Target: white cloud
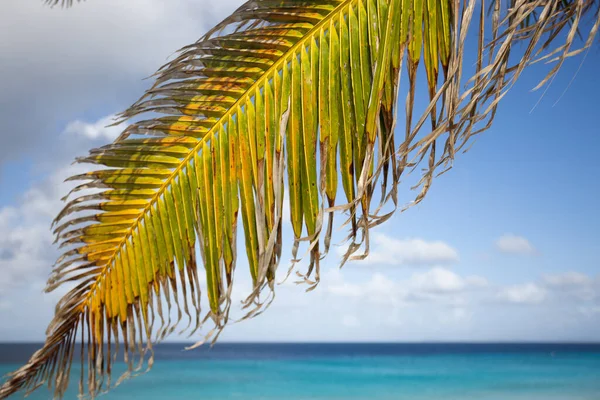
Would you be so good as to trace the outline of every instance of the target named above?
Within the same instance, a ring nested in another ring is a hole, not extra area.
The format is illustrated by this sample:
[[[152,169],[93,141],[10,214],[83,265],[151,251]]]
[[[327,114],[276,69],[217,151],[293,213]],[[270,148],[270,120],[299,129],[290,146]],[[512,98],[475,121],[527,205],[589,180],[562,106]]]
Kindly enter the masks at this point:
[[[381,273],[375,273],[364,283],[349,282],[343,279],[341,273],[329,273],[324,278],[325,290],[333,296],[364,301],[380,306],[391,305],[397,307],[404,307],[412,303],[426,301],[449,305],[464,304],[465,300],[460,296],[489,284],[485,278],[475,276],[463,277],[445,268],[436,267],[424,272],[414,273],[407,279],[394,280]]]
[[[405,278],[394,278],[391,271],[385,274],[378,272],[371,274],[367,280],[348,279],[347,274],[360,273],[360,270],[350,269],[341,272],[337,270],[329,271],[323,275],[322,289],[328,294],[327,301],[328,307],[332,307],[336,304],[344,304],[339,307],[343,326],[350,325],[350,319],[346,316],[359,316],[360,328],[373,325],[373,329],[390,329],[394,332],[400,326],[402,332],[418,326],[436,333],[440,324],[449,329],[464,326],[475,317],[474,309],[478,304],[483,292],[478,289],[490,285],[485,278],[476,276],[462,276],[445,268],[435,267],[426,271],[414,273]],[[318,309],[320,305],[311,304]]]
[[[537,251],[531,243],[525,237],[509,234],[505,234],[496,240],[495,245],[496,249],[503,253],[509,254],[522,255],[533,255],[537,253]]]
[[[371,276],[371,278],[364,286],[364,295],[369,303],[380,305],[391,305],[396,307],[404,305],[406,297],[406,289],[398,282],[394,281],[385,275],[380,273],[376,273]]]
[[[544,275],[543,280],[546,285],[553,287],[557,287],[562,288],[587,286],[592,285],[594,281],[592,278],[585,274],[573,271],[570,271],[559,274],[551,275]]]
[[[419,238],[405,239],[398,239],[379,233],[373,233],[371,237],[372,239],[372,249],[366,260],[370,264],[393,265],[421,266],[444,265],[457,262],[459,259],[458,251],[446,243],[441,241],[427,241]]]
[[[496,299],[506,303],[523,304],[538,304],[545,303],[554,307],[564,307],[569,310],[586,310],[581,313],[590,314],[590,310],[596,309],[600,304],[600,276],[595,278],[580,272],[572,271],[567,271],[562,273],[543,275],[540,281],[519,284],[498,288],[496,292]]]
[[[559,296],[567,296],[574,297],[580,300],[587,301],[591,301],[597,298],[600,299],[600,279],[595,279],[585,274],[573,271],[569,271],[563,273],[543,276],[543,284],[556,295]]]
[[[414,273],[408,280],[402,283],[406,289],[406,297],[407,301],[416,302],[421,302],[426,301],[454,307],[468,305],[470,294],[479,289],[488,285],[487,281],[484,277],[474,276],[463,277],[454,272],[445,268],[435,267],[425,272]]]
[[[458,292],[463,290],[467,287],[467,282],[457,274],[449,270],[442,268],[434,268],[426,272],[414,274],[409,281],[411,286],[416,290],[432,293],[443,293]]]
[[[527,283],[525,284],[515,285],[503,288],[498,292],[498,299],[509,303],[520,304],[541,304],[547,297],[547,290],[534,283]]]
[[[6,207],[0,208],[0,272],[0,295],[10,288],[24,284],[38,283],[46,278],[57,255],[50,228],[51,221],[60,210],[62,206],[61,197],[66,192],[68,185],[62,185],[64,179],[83,170],[81,166],[76,165],[59,169],[51,174],[46,181],[29,189],[22,197],[18,207]]]
[[[82,136],[89,139],[94,140],[101,139],[107,141],[114,141],[123,130],[122,126],[108,126],[114,122],[114,116],[108,116],[94,123],[89,123],[79,120],[74,121],[69,123],[66,128],[64,133],[68,135]]]
[[[0,296],[7,293],[9,289],[17,288],[25,284],[32,285],[41,285],[49,274],[53,263],[58,255],[57,247],[53,245],[53,237],[50,227],[52,220],[56,216],[63,206],[61,199],[75,183],[64,183],[64,179],[87,170],[86,166],[80,164],[68,165],[74,155],[90,147],[92,137],[89,133],[89,128],[101,126],[108,117],[93,123],[70,123],[63,134],[73,135],[82,139],[77,142],[77,146],[69,150],[75,154],[63,154],[53,162],[60,166],[49,172],[48,176],[42,181],[32,186],[23,193],[17,206],[7,206],[0,208],[0,277]]]

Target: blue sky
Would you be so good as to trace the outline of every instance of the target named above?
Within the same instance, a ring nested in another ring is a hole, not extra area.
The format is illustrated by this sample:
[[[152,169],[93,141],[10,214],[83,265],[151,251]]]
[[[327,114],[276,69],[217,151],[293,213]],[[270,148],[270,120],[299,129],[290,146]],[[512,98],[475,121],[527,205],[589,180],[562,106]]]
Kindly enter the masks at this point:
[[[537,65],[529,69],[502,102],[494,127],[481,135],[469,153],[459,155],[452,170],[435,181],[425,202],[395,217],[373,233],[374,246],[370,261],[350,264],[338,271],[335,250],[325,263],[321,286],[309,294],[289,282],[277,288],[277,298],[271,309],[259,318],[228,327],[223,340],[332,341],[366,341],[599,340],[600,331],[600,214],[598,210],[600,129],[598,123],[600,47],[595,43],[580,69],[581,57],[568,61],[535,110],[542,91],[531,92],[547,69]],[[168,10],[162,0],[89,2],[69,11],[49,10],[34,0],[13,1],[0,16],[0,109],[2,144],[0,148],[0,320],[13,322],[0,326],[0,340],[41,340],[60,293],[40,294],[57,252],[49,232],[49,223],[60,206],[59,198],[68,190],[61,180],[77,170],[70,165],[72,158],[113,138],[119,131],[104,129],[109,116],[125,108],[140,95],[149,82],[141,80],[161,65],[172,51],[197,39],[209,26],[210,21],[235,9],[236,0],[226,0],[207,12],[190,0],[171,1]],[[241,271],[239,278],[242,287],[248,286],[247,273]]]

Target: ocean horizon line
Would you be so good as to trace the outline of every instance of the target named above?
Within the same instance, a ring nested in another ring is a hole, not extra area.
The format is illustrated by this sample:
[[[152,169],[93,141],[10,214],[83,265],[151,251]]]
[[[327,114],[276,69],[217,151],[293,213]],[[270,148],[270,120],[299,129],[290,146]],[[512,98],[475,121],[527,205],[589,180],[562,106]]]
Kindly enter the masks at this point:
[[[587,345],[600,346],[600,341],[586,341],[572,340],[550,341],[516,340],[486,340],[476,341],[472,340],[458,341],[437,341],[433,340],[419,341],[231,341],[223,340],[214,343],[215,346],[221,344],[240,344],[259,345],[264,344],[293,345],[312,344],[322,345],[335,344],[350,345],[354,344],[361,345],[367,345],[371,344],[376,345]],[[36,344],[43,345],[44,341],[32,341],[9,340],[5,341],[0,341],[0,345],[32,345]],[[157,342],[156,345],[162,345],[166,344],[175,345],[188,345],[198,342],[193,340],[185,341],[168,341]],[[76,341],[75,344],[80,344],[80,341]],[[210,341],[205,344],[210,344]]]

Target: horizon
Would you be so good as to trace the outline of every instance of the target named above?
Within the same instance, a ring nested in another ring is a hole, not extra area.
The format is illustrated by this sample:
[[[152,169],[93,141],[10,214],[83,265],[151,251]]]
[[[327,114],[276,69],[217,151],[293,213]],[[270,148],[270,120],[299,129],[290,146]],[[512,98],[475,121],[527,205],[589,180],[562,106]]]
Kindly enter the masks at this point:
[[[263,344],[267,345],[271,344],[284,345],[288,344],[292,345],[299,344],[316,344],[320,345],[335,344],[346,344],[350,345],[354,344],[383,345],[574,345],[583,345],[600,346],[600,341],[581,342],[573,341],[543,341],[539,342],[535,341],[453,341],[449,342],[443,341],[413,341],[391,342],[363,341],[294,341],[290,342],[286,341],[234,341],[220,340],[214,344],[206,343],[197,348],[202,348],[206,349],[221,344]],[[31,342],[21,341],[0,341],[0,345],[39,345],[44,341],[35,341]],[[195,341],[171,341],[167,340],[155,344],[152,346],[173,345],[186,345],[193,344]],[[192,352],[197,349],[183,350]],[[80,345],[81,341],[76,341],[75,344]]]

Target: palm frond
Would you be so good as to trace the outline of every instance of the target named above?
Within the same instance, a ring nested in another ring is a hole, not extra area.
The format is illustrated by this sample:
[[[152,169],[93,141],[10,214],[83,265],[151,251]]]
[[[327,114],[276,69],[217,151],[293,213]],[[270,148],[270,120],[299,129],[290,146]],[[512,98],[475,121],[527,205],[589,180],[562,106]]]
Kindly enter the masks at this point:
[[[398,207],[399,180],[426,159],[415,205],[424,198],[437,170],[449,168],[457,152],[463,150],[472,137],[490,126],[498,103],[526,66],[539,60],[556,62],[543,84],[553,77],[565,58],[581,51],[571,49],[583,15],[597,12],[583,49],[589,47],[598,29],[598,3],[587,0],[553,2],[540,0],[491,1],[491,29],[486,28],[485,4],[443,0],[253,0],[246,3],[197,42],[181,49],[176,58],[156,72],[156,84],[121,116],[122,120],[150,116],[132,123],[114,143],[91,151],[77,161],[99,165],[103,168],[70,178],[83,182],[68,195],[79,196],[68,202],[55,221],[55,235],[67,250],[57,263],[47,285],[50,291],[70,281],[76,285],[58,304],[43,347],[0,388],[0,399],[20,390],[32,390],[47,381],[58,398],[65,393],[77,339],[81,341],[82,383],[87,376],[87,391],[92,397],[111,387],[110,377],[115,354],[122,344],[131,375],[136,355],[152,364],[152,345],[173,331],[185,314],[192,334],[209,318],[219,333],[228,321],[237,255],[237,225],[241,213],[247,259],[255,289],[245,302],[248,318],[258,314],[269,304],[260,293],[273,291],[275,273],[282,256],[283,193],[287,186],[294,239],[293,262],[297,261],[300,242],[307,242],[311,260],[303,278],[312,290],[319,280],[319,262],[329,249],[334,212],[348,212],[349,247],[341,262],[366,257],[369,247],[369,229],[387,220]],[[463,70],[467,33],[473,24],[478,28],[477,65],[465,88]],[[405,125],[399,141],[395,136],[397,99],[403,67],[408,75]],[[430,104],[415,118],[415,95],[420,66],[424,66]],[[208,310],[202,315],[197,259],[201,260],[206,276]],[[524,43],[525,51],[517,61],[510,54],[515,43]],[[173,301],[178,311],[178,321],[165,320]],[[339,181],[346,199],[336,204]],[[566,31],[563,45],[549,48]],[[372,205],[377,187],[381,190],[380,201]],[[161,319],[160,326],[154,326],[155,314]],[[384,213],[384,203],[393,205]],[[100,189],[88,195],[86,189]]]

